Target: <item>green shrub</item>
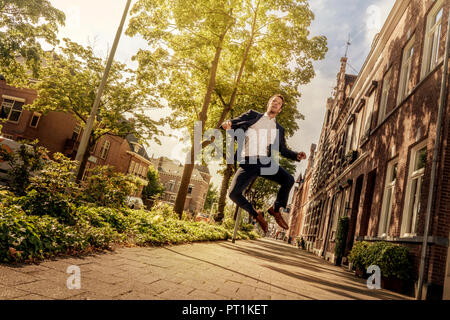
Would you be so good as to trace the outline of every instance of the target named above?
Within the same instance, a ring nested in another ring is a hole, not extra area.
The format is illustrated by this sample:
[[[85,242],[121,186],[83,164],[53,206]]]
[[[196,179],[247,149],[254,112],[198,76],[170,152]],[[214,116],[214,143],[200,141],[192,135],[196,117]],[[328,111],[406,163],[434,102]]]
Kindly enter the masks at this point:
[[[335,251],[336,260],[338,265],[340,265],[341,259],[343,257],[346,245],[347,237],[349,222],[349,218],[347,217],[340,217],[338,223],[336,236]]]
[[[355,243],[354,244],[347,258],[348,258],[349,262],[353,263],[353,266],[358,269],[365,270],[366,270],[366,264],[367,259],[368,249],[371,244],[369,242],[363,241],[359,241]]]
[[[20,203],[25,211],[29,214],[41,216],[46,215],[58,218],[62,222],[70,224],[76,223],[73,217],[74,208],[78,203],[79,195],[81,191],[79,187],[74,183],[74,175],[73,170],[75,167],[75,163],[59,153],[54,153],[54,161],[48,161],[43,169],[37,175],[30,178],[30,184],[27,189],[27,194],[20,199]]]
[[[403,280],[410,280],[413,267],[408,248],[387,242],[382,241],[371,243],[362,241],[364,242],[356,242],[353,247],[348,257],[349,261],[353,263],[354,267],[365,270],[371,265],[376,265],[380,267],[381,272],[383,277],[391,277]]]
[[[110,166],[97,166],[90,170],[90,174],[85,182],[84,199],[89,202],[105,207],[109,207],[120,208],[126,205],[126,200],[127,196],[135,192],[141,183],[139,178],[134,177],[130,175],[126,175],[115,171],[114,167]]]
[[[41,146],[37,146],[37,140],[27,144],[21,143],[18,150],[10,153],[1,147],[0,148],[0,159],[7,162],[10,167],[7,174],[10,179],[9,184],[10,189],[16,194],[20,196],[26,194],[26,190],[30,183],[30,178],[44,167],[44,162],[43,158],[47,152],[47,150]]]

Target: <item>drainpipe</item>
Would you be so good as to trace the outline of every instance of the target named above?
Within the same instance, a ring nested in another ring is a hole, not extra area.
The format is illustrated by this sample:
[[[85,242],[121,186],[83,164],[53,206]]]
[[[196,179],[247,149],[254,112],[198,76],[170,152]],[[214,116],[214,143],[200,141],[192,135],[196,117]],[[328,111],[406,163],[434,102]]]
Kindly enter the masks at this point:
[[[444,110],[446,106],[447,94],[448,63],[449,58],[450,36],[450,12],[448,16],[446,43],[445,48],[444,61],[441,84],[439,108],[437,121],[435,145],[434,145],[432,165],[430,186],[428,195],[426,216],[425,217],[425,226],[421,254],[420,266],[419,270],[418,289],[416,297],[416,300],[422,300],[422,290],[424,279],[425,264],[429,230],[430,226],[431,210],[433,199],[435,184],[436,172],[439,160],[439,153],[441,141],[441,130]]]

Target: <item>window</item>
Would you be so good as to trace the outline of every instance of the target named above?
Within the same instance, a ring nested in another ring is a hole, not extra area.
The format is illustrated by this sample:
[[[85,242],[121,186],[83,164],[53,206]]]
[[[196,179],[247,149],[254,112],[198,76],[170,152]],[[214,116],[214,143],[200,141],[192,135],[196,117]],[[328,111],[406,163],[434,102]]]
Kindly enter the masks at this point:
[[[0,112],[0,117],[1,119],[5,119],[12,122],[18,123],[22,112],[22,108],[24,104],[25,100],[17,98],[14,99],[4,98],[3,97]]]
[[[371,122],[373,109],[375,98],[375,89],[370,95],[368,98],[364,117],[363,129],[361,133],[363,137],[367,137],[369,134],[371,126]]]
[[[406,196],[404,212],[402,224],[402,236],[413,236],[417,234],[417,223],[421,207],[421,193],[427,155],[426,141],[412,149],[411,154],[409,171],[406,192]]]
[[[107,157],[110,146],[110,142],[107,140],[105,140],[100,151],[100,158],[105,159],[107,158],[105,157]]]
[[[412,59],[414,52],[414,36],[407,44],[404,49],[403,54],[402,63],[400,72],[400,76],[399,91],[398,95],[397,104],[400,104],[410,91],[410,79],[412,67]]]
[[[347,138],[346,136],[347,142],[346,140],[345,154],[347,154],[350,150],[351,152],[352,144],[351,146],[352,142],[353,128],[354,124],[352,121],[347,127]]]
[[[378,231],[379,236],[387,236],[389,232],[389,228],[394,200],[394,196],[395,186],[397,175],[397,168],[398,162],[397,164],[396,160],[388,165],[387,172],[386,181],[384,191],[379,227],[379,233]]]
[[[442,26],[443,6],[444,0],[438,0],[434,8],[430,12],[427,18],[425,39],[423,63],[422,66],[422,77],[426,76],[439,62],[439,51],[441,32]]]
[[[131,160],[129,168],[128,173],[132,174],[134,171],[135,165],[136,165],[135,161]]]
[[[362,109],[357,113],[356,118],[356,120],[354,133],[353,137],[352,150],[357,150],[359,145],[359,139],[361,127],[362,120],[363,114],[363,109]]]
[[[169,191],[173,191],[175,183],[174,180],[170,180],[167,185],[167,190]]]
[[[35,112],[32,116],[29,126],[33,128],[37,128],[41,115],[40,113]]]
[[[189,195],[192,194],[193,186],[194,185],[189,185],[188,189],[188,193]]]
[[[73,129],[72,140],[77,141],[79,136],[80,136],[81,128],[81,127],[82,126],[78,125]]]
[[[389,93],[391,88],[392,74],[392,67],[386,74],[383,81],[382,88],[382,93],[378,114],[378,124],[379,124],[384,120],[386,115],[387,105],[389,97]]]

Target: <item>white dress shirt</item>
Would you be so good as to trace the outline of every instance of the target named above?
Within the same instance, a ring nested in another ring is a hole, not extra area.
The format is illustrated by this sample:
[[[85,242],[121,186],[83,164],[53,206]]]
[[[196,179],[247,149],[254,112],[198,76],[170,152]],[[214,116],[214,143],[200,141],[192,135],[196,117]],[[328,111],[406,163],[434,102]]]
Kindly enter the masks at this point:
[[[268,156],[268,146],[274,143],[276,136],[276,122],[275,118],[270,119],[266,112],[256,123],[249,127],[246,133],[245,140],[245,144],[241,154],[243,157]]]

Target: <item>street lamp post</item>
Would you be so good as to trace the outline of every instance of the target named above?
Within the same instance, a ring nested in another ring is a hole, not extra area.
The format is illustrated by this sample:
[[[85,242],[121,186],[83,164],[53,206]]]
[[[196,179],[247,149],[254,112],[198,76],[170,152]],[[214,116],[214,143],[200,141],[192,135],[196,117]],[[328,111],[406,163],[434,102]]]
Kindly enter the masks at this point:
[[[123,14],[122,19],[116,34],[113,45],[110,52],[105,70],[92,107],[91,112],[83,132],[78,150],[76,156],[75,160],[77,161],[76,173],[76,177],[78,177],[81,165],[82,160],[85,154],[90,136],[92,131],[93,126],[98,109],[100,101],[112,64],[119,41],[131,3],[131,0],[127,0],[126,6]]]

